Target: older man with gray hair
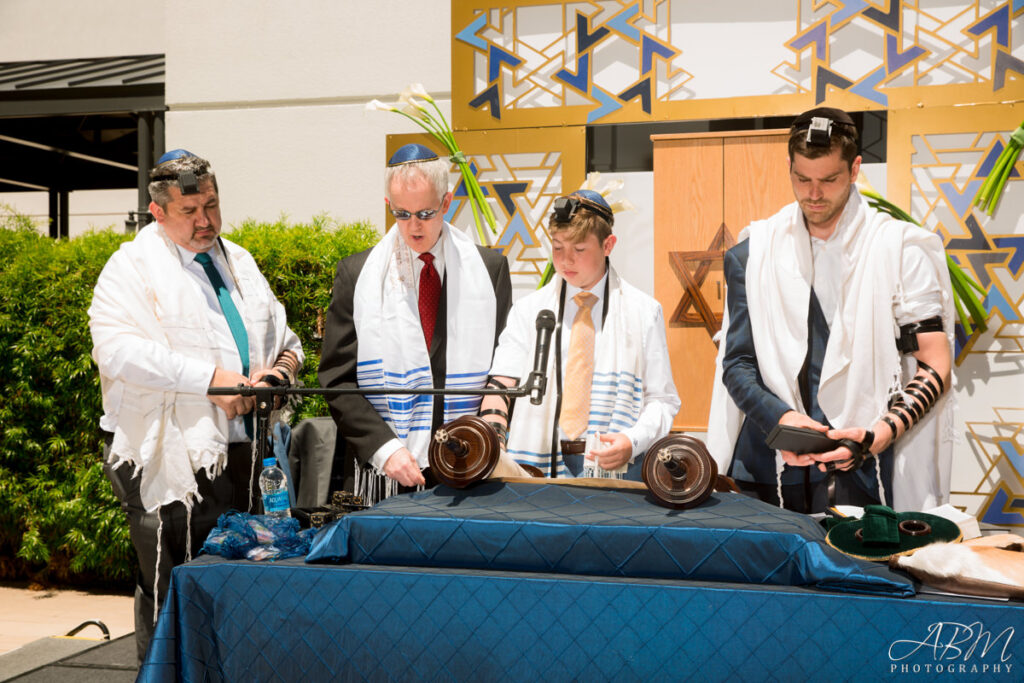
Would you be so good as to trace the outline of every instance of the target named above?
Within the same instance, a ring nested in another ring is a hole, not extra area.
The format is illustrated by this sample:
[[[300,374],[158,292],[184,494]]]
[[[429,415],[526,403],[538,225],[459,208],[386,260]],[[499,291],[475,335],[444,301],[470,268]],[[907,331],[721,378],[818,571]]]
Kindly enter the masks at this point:
[[[326,323],[319,377],[322,387],[403,388],[481,388],[486,381],[496,341],[505,324],[511,304],[511,285],[507,261],[500,252],[478,245],[443,219],[453,199],[448,187],[449,162],[421,144],[409,144],[399,149],[389,160],[385,178],[385,197],[397,224],[375,247],[339,261]],[[330,400],[331,412],[338,426],[338,438],[356,459],[344,458],[346,485],[373,502],[400,489],[428,484],[427,451],[431,433],[442,424],[464,414],[475,415],[480,401],[479,396],[371,395],[342,395]]]
[[[213,386],[260,385],[272,374],[279,381],[292,381],[304,358],[299,340],[287,325],[285,313],[248,251],[222,238],[218,186],[209,162],[183,149],[164,154],[150,174],[151,211],[156,219],[109,259],[98,279],[89,313],[94,359],[99,367],[104,411],[100,424],[105,436],[105,470],[129,520],[131,537],[139,560],[135,607],[136,640],[139,660],[143,660],[159,605],[167,592],[172,568],[196,554],[220,515],[232,508],[248,510],[259,489],[252,482],[257,473],[252,445],[252,397],[207,395]]]

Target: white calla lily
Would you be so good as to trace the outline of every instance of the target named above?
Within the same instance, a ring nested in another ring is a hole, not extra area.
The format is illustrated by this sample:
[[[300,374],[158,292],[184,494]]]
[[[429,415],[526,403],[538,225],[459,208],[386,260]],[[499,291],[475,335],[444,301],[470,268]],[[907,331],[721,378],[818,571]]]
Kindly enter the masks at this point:
[[[490,240],[484,230],[485,223],[493,235],[497,234],[496,218],[484,195],[479,183],[466,157],[459,148],[452,130],[442,111],[430,95],[420,83],[413,83],[400,94],[396,104],[388,104],[375,99],[367,103],[366,109],[372,111],[390,111],[400,114],[418,125],[445,148],[449,155],[450,162],[458,166],[469,196],[469,205],[472,209],[479,239],[481,245],[490,245]]]
[[[613,214],[622,211],[628,211],[635,210],[635,206],[627,199],[624,198],[615,202],[610,205],[612,210]]]
[[[600,194],[606,197],[613,192],[620,190],[624,185],[624,181],[620,178],[609,181],[600,191]]]
[[[388,104],[377,99],[374,99],[366,104],[366,111],[397,111],[396,107]]]
[[[434,100],[421,83],[413,83],[408,87],[408,91],[414,95],[420,97],[428,102],[433,102]]]
[[[858,189],[863,195],[865,190],[870,194],[879,194],[873,187],[863,172],[860,172],[855,183]]]
[[[406,102],[400,111],[412,117],[425,120],[429,118],[429,116],[423,107],[418,105],[413,102]]]

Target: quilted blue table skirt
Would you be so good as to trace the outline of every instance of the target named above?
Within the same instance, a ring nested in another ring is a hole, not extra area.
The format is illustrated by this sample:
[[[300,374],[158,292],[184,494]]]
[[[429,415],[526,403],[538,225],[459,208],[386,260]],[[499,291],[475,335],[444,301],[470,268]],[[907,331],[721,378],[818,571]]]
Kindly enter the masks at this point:
[[[660,580],[349,565],[310,565],[296,559],[273,563],[257,563],[206,557],[174,569],[170,591],[139,679],[143,681],[695,681],[1022,680],[1024,604],[923,596],[901,598],[829,593],[814,589]]]
[[[716,494],[694,509],[676,510],[658,506],[647,491],[602,489],[548,484],[488,482],[461,491],[440,485],[432,490],[392,497],[367,510],[348,515],[318,532],[306,562],[327,561],[382,565],[484,569],[492,570],[788,585],[810,585],[829,590],[909,596],[914,592],[910,581],[879,564],[850,558],[825,544],[822,527],[808,517],[737,494]]]

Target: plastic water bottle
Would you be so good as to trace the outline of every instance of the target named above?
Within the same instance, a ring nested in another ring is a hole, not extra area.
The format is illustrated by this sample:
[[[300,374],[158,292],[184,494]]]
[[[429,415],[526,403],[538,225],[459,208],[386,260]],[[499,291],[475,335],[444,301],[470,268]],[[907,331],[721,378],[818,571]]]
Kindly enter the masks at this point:
[[[263,460],[263,468],[259,480],[264,510],[264,514],[271,517],[278,518],[290,517],[289,496],[287,488],[287,479],[285,473],[277,466],[275,457],[270,457]]]

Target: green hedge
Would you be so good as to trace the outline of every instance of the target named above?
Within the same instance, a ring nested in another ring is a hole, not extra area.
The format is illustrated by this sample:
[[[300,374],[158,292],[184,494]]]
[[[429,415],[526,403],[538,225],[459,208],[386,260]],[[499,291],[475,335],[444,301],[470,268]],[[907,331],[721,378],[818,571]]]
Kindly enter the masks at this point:
[[[59,242],[38,234],[28,219],[0,208],[0,508],[0,579],[25,578],[57,583],[123,582],[134,575],[134,558],[126,521],[102,471],[99,420],[102,413],[98,374],[92,359],[87,313],[95,282],[108,257],[129,237],[106,230]],[[340,225],[325,216],[306,224],[244,222],[229,237],[250,251],[286,309],[290,325],[300,338],[308,358],[301,378],[309,386],[315,386],[320,344],[315,337],[329,302],[335,264],[340,258],[373,245],[380,235],[367,223]],[[328,414],[321,399],[305,401],[293,419]]]

